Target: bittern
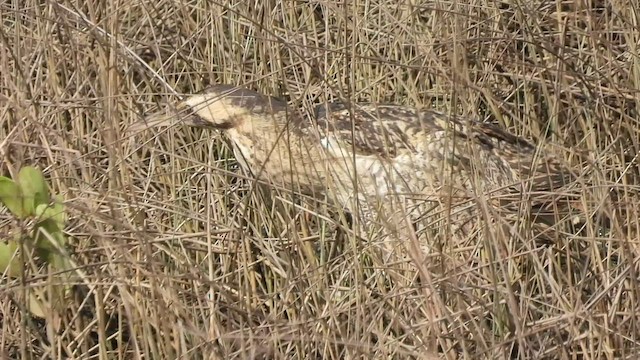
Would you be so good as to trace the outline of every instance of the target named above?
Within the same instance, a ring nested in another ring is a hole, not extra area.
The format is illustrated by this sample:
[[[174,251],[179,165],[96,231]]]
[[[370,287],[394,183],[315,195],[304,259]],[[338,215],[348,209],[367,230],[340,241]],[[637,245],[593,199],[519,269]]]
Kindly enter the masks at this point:
[[[433,111],[395,105],[330,103],[317,106],[311,119],[285,102],[247,89],[226,85],[216,85],[199,94],[188,96],[176,106],[178,114],[135,125],[136,130],[146,127],[179,123],[222,130],[233,144],[236,156],[246,170],[258,179],[315,197],[323,196],[367,221],[406,217],[415,220],[435,205],[452,204],[451,199],[472,199],[480,196],[500,204],[522,202],[524,192],[531,195],[526,204],[537,211],[554,202],[546,197],[572,181],[572,173],[555,157],[542,151],[529,142],[494,125]]]

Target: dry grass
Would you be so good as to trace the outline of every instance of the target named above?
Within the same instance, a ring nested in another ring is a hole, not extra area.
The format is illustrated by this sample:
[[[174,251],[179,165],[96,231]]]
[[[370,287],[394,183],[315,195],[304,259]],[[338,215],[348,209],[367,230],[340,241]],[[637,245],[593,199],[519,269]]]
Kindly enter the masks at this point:
[[[465,2],[235,1],[224,4],[201,1],[121,1],[43,2],[27,1],[0,4],[0,169],[5,176],[30,163],[43,168],[54,190],[65,196],[70,216],[71,251],[89,292],[69,304],[69,312],[31,320],[13,299],[22,287],[46,285],[36,275],[17,281],[4,280],[0,288],[1,356],[26,358],[265,359],[443,358],[450,359],[632,359],[640,350],[636,254],[640,135],[638,113],[640,69],[637,1],[470,0]],[[485,225],[482,239],[448,240],[443,226],[423,234],[433,251],[421,255],[412,244],[403,244],[412,256],[410,262],[383,262],[376,237],[356,240],[337,210],[254,182],[243,175],[219,133],[178,128],[132,137],[123,130],[142,115],[175,100],[174,93],[191,93],[220,82],[242,84],[305,106],[326,100],[391,102],[446,109],[500,124],[543,145],[548,143],[580,173],[585,213],[609,215],[611,223],[604,229],[595,215],[581,229],[559,236],[554,244],[542,244],[526,236],[506,236]],[[12,222],[3,214],[0,226],[11,231]],[[611,188],[620,195],[611,201]]]

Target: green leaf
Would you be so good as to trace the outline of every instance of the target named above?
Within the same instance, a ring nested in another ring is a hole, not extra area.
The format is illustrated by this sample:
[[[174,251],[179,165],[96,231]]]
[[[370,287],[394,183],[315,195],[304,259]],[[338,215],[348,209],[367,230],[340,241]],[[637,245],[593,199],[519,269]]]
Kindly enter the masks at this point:
[[[23,205],[20,188],[14,181],[6,177],[0,176],[0,200],[8,209],[12,214],[21,219],[25,218],[27,215],[24,210]]]
[[[23,265],[20,258],[17,253],[19,246],[17,242],[10,240],[9,239],[8,243],[0,242],[0,275],[5,274],[10,277],[15,278],[19,276],[22,272]]]
[[[67,293],[68,295],[73,287],[66,281],[67,277],[63,274],[59,274],[59,271],[49,266],[46,271],[48,272],[47,281],[45,285],[29,287],[27,295],[27,306],[32,315],[42,318],[53,311],[58,312],[64,311],[67,306]]]
[[[28,296],[29,297],[28,308],[32,315],[41,318],[45,318],[45,312],[46,300],[42,299],[34,292],[30,292]]]
[[[57,252],[56,242],[57,244],[59,238],[53,235],[61,231],[53,220],[48,219],[38,223],[35,227],[33,236],[35,240],[35,247],[39,256],[48,263]]]
[[[35,245],[37,253],[40,257],[48,263],[56,267],[57,270],[64,270],[71,269],[64,254],[59,251],[65,247],[67,240],[66,236],[62,230],[62,228],[57,222],[52,219],[47,219],[37,224],[35,228],[34,236],[36,240]]]
[[[41,204],[48,204],[50,201],[50,197],[48,187],[44,178],[40,170],[30,166],[28,166],[21,169],[18,175],[18,180],[17,182],[21,190],[23,197],[23,205],[26,215],[34,215],[36,207]]]
[[[58,196],[55,196],[54,202],[51,204],[40,204],[36,206],[35,213],[38,218],[44,220],[51,220],[57,223],[60,228],[64,228],[64,226],[66,219],[64,211],[64,206],[62,202]]]
[[[65,257],[63,254],[57,253],[51,257],[51,258],[49,263],[52,268],[58,271],[62,271],[71,270],[72,268],[69,262]],[[68,277],[66,274],[68,273],[64,273],[65,275],[61,275],[61,277]]]

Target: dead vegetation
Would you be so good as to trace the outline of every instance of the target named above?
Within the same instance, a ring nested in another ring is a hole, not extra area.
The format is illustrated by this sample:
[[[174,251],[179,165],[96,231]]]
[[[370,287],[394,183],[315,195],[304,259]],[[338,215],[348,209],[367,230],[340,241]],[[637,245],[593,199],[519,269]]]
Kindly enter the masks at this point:
[[[83,277],[69,311],[34,320],[14,299],[23,288],[47,285],[36,273],[0,284],[0,345],[6,357],[37,358],[254,359],[405,359],[609,359],[634,358],[640,349],[640,325],[635,312],[640,294],[637,284],[640,127],[637,110],[640,84],[638,5],[619,1],[568,1],[366,2],[297,1],[229,2],[20,2],[0,4],[0,156],[2,175],[10,175],[26,164],[42,168],[56,192],[64,195],[69,214],[70,253]],[[440,224],[422,234],[433,250],[425,255],[414,243],[404,244],[411,260],[391,263],[380,256],[380,238],[356,239],[344,214],[318,201],[251,181],[240,170],[220,134],[177,127],[133,137],[124,130],[143,115],[176,101],[175,93],[192,93],[214,83],[242,84],[305,107],[327,100],[389,102],[436,108],[497,123],[543,146],[551,147],[580,173],[581,203],[588,221],[577,229],[559,229],[554,243],[540,243],[523,228],[516,237],[493,228],[479,216],[479,228],[486,236],[454,242]],[[17,230],[6,212],[0,218],[0,235]]]

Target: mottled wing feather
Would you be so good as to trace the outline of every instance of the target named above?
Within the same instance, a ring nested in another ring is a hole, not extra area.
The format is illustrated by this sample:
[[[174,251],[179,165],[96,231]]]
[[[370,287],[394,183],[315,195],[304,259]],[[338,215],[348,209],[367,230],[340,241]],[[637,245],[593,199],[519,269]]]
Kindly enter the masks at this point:
[[[431,110],[418,110],[414,108],[394,105],[354,104],[350,106],[340,103],[332,103],[316,107],[316,121],[321,131],[327,136],[331,136],[341,143],[346,144],[348,149],[358,155],[374,155],[391,160],[402,151],[414,151],[424,143],[434,142],[446,134],[450,144],[441,148],[449,154],[430,154],[432,158],[446,159],[453,165],[469,168],[477,163],[472,158],[481,155],[491,158],[483,162],[496,167],[496,172],[506,179],[520,179],[530,181],[534,190],[539,191],[558,189],[571,180],[571,174],[553,157],[537,157],[536,147],[524,139],[509,133],[494,125],[477,121],[463,119]],[[506,180],[497,182],[507,185]],[[488,168],[479,171],[492,171]]]
[[[333,103],[319,106],[316,110],[316,117],[319,127],[339,140],[352,146],[356,154],[366,155],[375,154],[393,157],[401,149],[415,150],[421,141],[429,141],[431,137],[439,133],[446,133],[450,139],[469,140],[486,150],[503,152],[532,151],[536,149],[525,140],[504,131],[490,124],[464,120],[432,110],[418,110],[414,108],[394,105],[354,104],[350,107],[340,103]]]
[[[417,122],[417,114],[414,109],[395,106],[379,106],[367,104],[355,104],[350,107],[340,103],[330,103],[332,104],[321,105],[316,108],[316,120],[320,131],[329,136],[336,138],[339,142],[348,144],[356,155],[378,155],[384,158],[392,158],[402,149],[414,150],[409,134],[405,131],[408,126]]]

